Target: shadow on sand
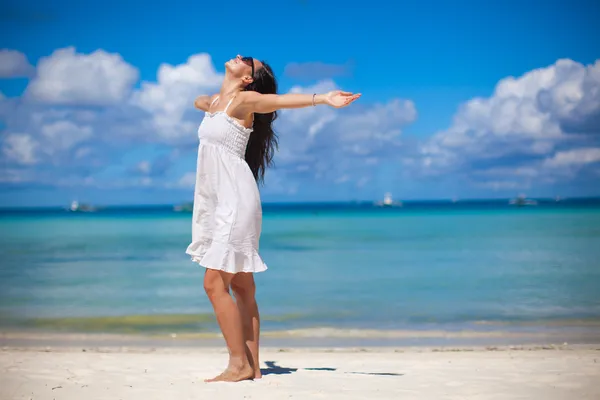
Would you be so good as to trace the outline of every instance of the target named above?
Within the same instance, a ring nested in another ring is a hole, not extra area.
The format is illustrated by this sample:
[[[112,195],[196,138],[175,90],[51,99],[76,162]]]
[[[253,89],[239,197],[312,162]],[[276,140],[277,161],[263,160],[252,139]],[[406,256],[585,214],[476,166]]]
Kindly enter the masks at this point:
[[[293,373],[298,371],[299,368],[289,368],[277,365],[276,361],[266,361],[267,368],[261,369],[262,375],[284,375]],[[402,376],[403,374],[394,373],[378,372],[344,372],[350,374],[368,375],[377,376]],[[304,370],[313,371],[330,371],[332,372],[337,370],[336,368],[322,367],[317,367],[313,368],[300,368],[300,369]]]

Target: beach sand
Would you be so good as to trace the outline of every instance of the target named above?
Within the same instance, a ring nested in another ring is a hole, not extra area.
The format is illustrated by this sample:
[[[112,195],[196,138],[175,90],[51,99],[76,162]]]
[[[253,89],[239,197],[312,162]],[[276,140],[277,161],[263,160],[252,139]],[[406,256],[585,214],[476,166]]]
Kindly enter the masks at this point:
[[[261,354],[264,377],[260,380],[237,383],[204,383],[202,379],[218,374],[227,363],[227,354],[223,348],[202,348],[30,347],[4,347],[0,352],[0,399],[68,400],[97,399],[265,399],[538,399],[542,400],[565,399],[600,399],[600,345],[528,346],[494,347],[425,347],[338,348],[264,348]]]

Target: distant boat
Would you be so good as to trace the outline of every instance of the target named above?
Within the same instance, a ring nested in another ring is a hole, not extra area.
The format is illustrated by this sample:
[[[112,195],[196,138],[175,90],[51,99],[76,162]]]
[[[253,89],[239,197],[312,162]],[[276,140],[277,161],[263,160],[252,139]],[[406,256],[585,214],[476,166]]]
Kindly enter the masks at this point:
[[[403,205],[401,201],[394,201],[390,192],[384,194],[384,198],[383,201],[376,202],[375,205],[379,207],[402,207],[402,204]]]
[[[522,206],[533,206],[538,204],[537,200],[527,199],[525,195],[522,194],[513,199],[509,200],[509,204],[521,207]]]
[[[188,203],[184,203],[177,205],[174,206],[173,209],[176,212],[192,212],[193,210],[193,202],[186,202]]]
[[[72,212],[93,212],[97,210],[97,208],[91,205],[85,204],[81,204],[77,201],[76,200],[72,201],[70,206],[68,210]]]

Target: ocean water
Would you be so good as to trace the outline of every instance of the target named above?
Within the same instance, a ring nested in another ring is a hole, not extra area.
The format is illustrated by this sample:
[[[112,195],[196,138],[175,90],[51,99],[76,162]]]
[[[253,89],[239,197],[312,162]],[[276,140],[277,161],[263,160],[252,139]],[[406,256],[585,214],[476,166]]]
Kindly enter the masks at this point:
[[[264,332],[328,328],[339,332],[355,329],[445,331],[505,329],[542,329],[549,326],[600,326],[600,202],[543,202],[533,207],[513,207],[501,202],[407,203],[402,208],[384,209],[365,204],[265,205],[260,253],[270,269],[256,275],[258,299]],[[0,215],[0,330],[145,334],[217,332],[217,327],[202,285],[204,269],[191,262],[185,252],[190,239],[191,213],[173,212],[171,207],[106,209],[91,213],[71,213],[60,210],[3,210]]]

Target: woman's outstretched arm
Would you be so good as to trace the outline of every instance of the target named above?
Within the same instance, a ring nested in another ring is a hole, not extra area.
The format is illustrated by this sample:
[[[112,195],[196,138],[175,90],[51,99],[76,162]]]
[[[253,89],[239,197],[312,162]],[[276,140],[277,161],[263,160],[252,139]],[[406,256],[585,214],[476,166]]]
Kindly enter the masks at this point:
[[[348,105],[360,97],[362,94],[355,94],[348,92],[338,90],[323,94],[282,94],[284,95],[268,94],[264,95],[256,92],[244,92],[243,104],[247,107],[249,112],[263,114],[272,112],[281,109],[286,109],[301,108],[319,105],[329,105],[336,108],[341,108]]]

